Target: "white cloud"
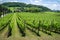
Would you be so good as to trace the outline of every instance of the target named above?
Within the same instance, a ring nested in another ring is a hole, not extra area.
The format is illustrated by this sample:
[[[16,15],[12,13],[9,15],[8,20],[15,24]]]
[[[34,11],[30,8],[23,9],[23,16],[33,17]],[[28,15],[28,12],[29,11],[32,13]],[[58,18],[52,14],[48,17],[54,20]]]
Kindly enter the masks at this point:
[[[39,1],[43,1],[41,0],[36,0]]]
[[[40,2],[36,0],[36,1],[33,2]]]
[[[48,1],[48,2],[41,0],[33,0],[35,1],[31,0],[29,1],[33,4],[40,5],[42,5],[49,8],[53,10],[53,9],[60,10],[60,5],[59,7],[60,4],[56,2],[54,2]]]
[[[53,4],[52,7],[53,9],[60,10],[60,4]]]
[[[58,4],[53,4],[54,7],[58,6],[56,5]]]
[[[8,0],[11,2],[18,2],[18,0]]]
[[[41,4],[44,6],[49,8],[53,10],[60,10],[60,4]]]
[[[43,0],[33,0],[36,2],[41,2]]]
[[[33,0],[36,2],[41,2],[43,0]]]
[[[30,0],[30,3],[33,4],[37,5],[41,4],[42,0]]]
[[[43,0],[30,0],[30,2],[34,4],[35,3],[41,2]]]
[[[9,1],[12,2],[19,2],[17,1]]]

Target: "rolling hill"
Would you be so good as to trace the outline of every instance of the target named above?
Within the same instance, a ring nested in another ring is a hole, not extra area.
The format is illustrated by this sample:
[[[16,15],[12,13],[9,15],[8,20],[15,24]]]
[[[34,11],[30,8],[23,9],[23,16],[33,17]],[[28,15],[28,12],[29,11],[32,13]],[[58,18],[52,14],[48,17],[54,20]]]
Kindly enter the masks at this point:
[[[0,4],[8,7],[20,7],[21,10],[21,7],[24,12],[24,10],[29,11],[35,11],[33,12],[38,11],[38,12],[45,11],[50,11],[52,10],[48,8],[43,6],[37,5],[29,4],[18,2],[7,2],[2,4]]]

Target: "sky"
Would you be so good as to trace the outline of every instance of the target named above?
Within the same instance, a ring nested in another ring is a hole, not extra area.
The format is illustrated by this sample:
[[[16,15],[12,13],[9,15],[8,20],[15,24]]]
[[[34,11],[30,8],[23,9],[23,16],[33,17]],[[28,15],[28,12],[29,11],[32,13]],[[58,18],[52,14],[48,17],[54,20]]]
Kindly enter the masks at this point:
[[[60,10],[60,0],[0,0],[0,3],[9,2],[23,2],[28,4],[41,5],[49,8],[53,10]]]

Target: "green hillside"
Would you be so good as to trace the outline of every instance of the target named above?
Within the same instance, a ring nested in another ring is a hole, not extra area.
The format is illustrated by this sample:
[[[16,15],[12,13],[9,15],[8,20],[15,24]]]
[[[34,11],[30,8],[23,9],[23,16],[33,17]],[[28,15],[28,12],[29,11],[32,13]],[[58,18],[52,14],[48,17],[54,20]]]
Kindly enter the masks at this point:
[[[47,11],[52,11],[48,8],[43,6],[30,4],[23,3],[17,2],[7,2],[2,4],[0,4],[8,7],[20,7],[20,10],[25,11],[29,11],[36,12]]]

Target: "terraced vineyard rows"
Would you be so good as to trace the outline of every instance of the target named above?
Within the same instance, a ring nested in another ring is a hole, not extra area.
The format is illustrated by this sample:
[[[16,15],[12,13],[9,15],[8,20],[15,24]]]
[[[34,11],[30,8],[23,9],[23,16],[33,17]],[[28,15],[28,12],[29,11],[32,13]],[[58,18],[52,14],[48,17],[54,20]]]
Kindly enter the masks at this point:
[[[2,18],[0,18],[0,35],[2,36],[0,38],[2,37],[2,40],[5,40],[5,39],[3,39],[4,36],[6,39],[8,39],[8,40],[33,40],[34,38],[35,40],[59,40],[59,37],[60,37],[60,27],[57,21],[55,20],[55,16],[53,14],[47,14],[50,15],[48,18],[46,14],[44,14],[45,16],[43,16],[43,14],[40,14],[40,16],[39,16],[39,12],[37,16],[36,14],[32,14],[32,15],[29,13],[24,14],[24,13],[14,13],[14,14],[8,14],[8,15]],[[44,20],[44,18],[43,17],[45,17],[46,18],[47,17],[47,19]],[[52,18],[52,15],[53,15],[54,17]],[[49,37],[45,39],[45,37]],[[49,17],[51,18],[48,20]],[[56,36],[56,35],[59,35],[59,36]],[[41,19],[40,17],[42,17]],[[54,37],[53,35],[55,35]],[[57,39],[54,38],[57,38]],[[45,16],[46,16],[46,17]],[[51,19],[52,18],[52,19]],[[47,20],[48,20],[48,21]]]

